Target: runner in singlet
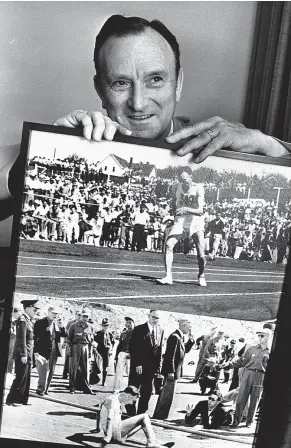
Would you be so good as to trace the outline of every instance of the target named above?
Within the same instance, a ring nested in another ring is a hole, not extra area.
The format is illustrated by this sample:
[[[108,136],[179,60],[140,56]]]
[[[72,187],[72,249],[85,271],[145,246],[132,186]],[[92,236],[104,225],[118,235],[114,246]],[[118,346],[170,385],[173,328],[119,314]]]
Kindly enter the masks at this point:
[[[172,191],[175,219],[166,241],[165,259],[166,277],[156,280],[160,284],[172,285],[173,281],[172,276],[173,250],[178,241],[182,238],[189,237],[193,237],[197,252],[198,266],[199,270],[198,275],[198,282],[200,286],[206,286],[206,281],[204,275],[204,268],[206,263],[205,254],[204,229],[203,207],[204,205],[204,188],[202,184],[195,184],[192,180],[192,176],[187,172],[182,172],[179,177],[179,182],[174,186]]]

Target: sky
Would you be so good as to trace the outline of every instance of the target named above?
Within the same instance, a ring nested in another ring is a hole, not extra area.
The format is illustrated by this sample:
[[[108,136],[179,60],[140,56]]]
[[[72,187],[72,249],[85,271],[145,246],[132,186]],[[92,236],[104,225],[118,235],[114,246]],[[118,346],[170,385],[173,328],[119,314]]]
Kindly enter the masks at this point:
[[[279,173],[291,180],[291,167],[261,163],[221,157],[211,156],[201,164],[194,164],[191,160],[191,155],[183,157],[178,157],[169,150],[161,148],[143,146],[132,144],[106,141],[98,142],[87,141],[85,138],[61,134],[57,134],[40,131],[31,131],[29,154],[29,159],[37,155],[53,159],[55,153],[56,158],[63,159],[74,152],[92,162],[101,161],[112,153],[129,161],[132,156],[134,164],[140,162],[153,164],[159,169],[175,165],[179,166],[189,164],[193,171],[203,166],[211,168],[221,172],[227,169],[245,173],[249,175],[257,174],[260,178],[262,175]]]

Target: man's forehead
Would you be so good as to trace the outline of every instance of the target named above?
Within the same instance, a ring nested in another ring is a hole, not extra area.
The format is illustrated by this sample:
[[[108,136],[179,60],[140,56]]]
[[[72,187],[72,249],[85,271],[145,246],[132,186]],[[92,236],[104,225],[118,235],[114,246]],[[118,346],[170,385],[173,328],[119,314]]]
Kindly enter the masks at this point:
[[[138,69],[146,74],[163,72],[175,76],[175,58],[174,53],[169,43],[157,32],[151,29],[148,29],[143,32],[138,34],[119,37],[113,36],[107,39],[101,48],[99,57],[102,70],[102,74],[106,74],[110,76],[132,74],[134,70]]]

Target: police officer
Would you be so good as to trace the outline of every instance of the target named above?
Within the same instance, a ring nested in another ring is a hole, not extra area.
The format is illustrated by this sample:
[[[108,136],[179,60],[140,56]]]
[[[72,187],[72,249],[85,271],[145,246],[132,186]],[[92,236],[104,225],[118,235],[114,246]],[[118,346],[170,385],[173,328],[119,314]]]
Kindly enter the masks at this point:
[[[112,353],[112,350],[115,342],[113,334],[109,330],[109,322],[108,318],[103,318],[101,326],[101,330],[96,332],[94,336],[94,341],[98,344],[97,351],[101,356],[103,361],[102,374],[102,386],[106,386],[106,381],[107,373],[109,362],[109,358]]]
[[[37,300],[22,300],[21,303],[23,306],[23,312],[16,321],[16,336],[13,357],[15,360],[15,378],[13,382],[9,393],[6,400],[6,404],[10,406],[24,405],[28,404],[30,382],[31,376],[31,370],[33,350],[33,323],[32,321],[36,312],[39,308],[36,306]]]

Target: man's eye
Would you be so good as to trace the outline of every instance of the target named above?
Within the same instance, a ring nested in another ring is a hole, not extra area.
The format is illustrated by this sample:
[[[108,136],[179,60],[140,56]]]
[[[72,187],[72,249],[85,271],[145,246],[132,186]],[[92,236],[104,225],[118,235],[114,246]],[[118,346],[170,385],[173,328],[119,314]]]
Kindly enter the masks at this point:
[[[149,80],[149,84],[153,86],[158,86],[162,85],[164,81],[162,77],[160,76],[155,76],[153,77]]]
[[[129,81],[121,80],[117,80],[112,83],[112,88],[115,90],[125,90],[129,88],[130,87],[130,83]]]

